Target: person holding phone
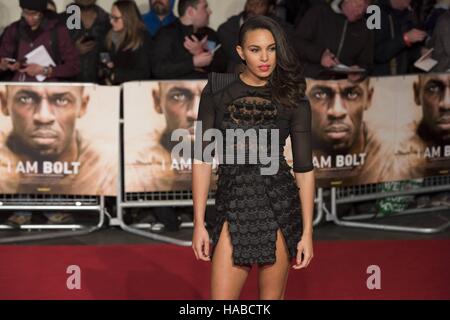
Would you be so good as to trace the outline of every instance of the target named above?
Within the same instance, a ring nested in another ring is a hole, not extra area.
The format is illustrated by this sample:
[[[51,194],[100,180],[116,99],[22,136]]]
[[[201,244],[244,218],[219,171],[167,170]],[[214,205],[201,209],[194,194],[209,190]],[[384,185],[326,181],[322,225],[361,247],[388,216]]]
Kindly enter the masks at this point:
[[[369,75],[374,65],[374,32],[367,27],[365,13],[369,4],[369,0],[334,0],[327,4],[318,4],[311,7],[302,18],[296,28],[294,46],[304,70],[305,77],[316,79],[332,79],[341,78],[343,74],[336,74],[335,67],[341,64],[356,69],[365,69]],[[361,77],[357,73],[349,72],[347,75],[350,80],[357,80]]]
[[[20,0],[19,2],[22,12],[21,19],[13,23],[7,27],[4,33],[0,47],[0,70],[10,70],[13,74],[11,81],[37,81],[36,76],[40,75],[46,77],[46,81],[56,81],[67,80],[77,75],[80,69],[80,63],[79,56],[69,35],[65,24],[60,23],[57,15],[47,9],[48,0]],[[34,63],[28,63],[25,65],[20,63],[28,54],[42,45],[56,64],[56,66],[39,65]],[[15,63],[8,62],[5,58],[16,59]]]
[[[75,4],[80,8],[81,18],[81,29],[74,28],[69,30],[69,33],[75,45],[80,56],[81,66],[80,74],[73,80],[77,82],[98,82],[98,75],[97,68],[99,64],[99,56],[100,50],[103,45],[103,41],[111,27],[108,13],[96,4],[97,0],[76,0],[68,6]],[[65,21],[69,18],[69,14],[65,12],[61,14],[61,19]]]
[[[151,79],[151,65],[149,59],[149,54],[151,46],[151,38],[142,20],[136,3],[133,1],[120,0],[113,3],[110,16],[110,21],[112,28],[109,32],[106,38],[105,49],[100,53],[101,67],[100,76],[101,82],[110,85],[119,85],[128,81]]]
[[[178,4],[178,10],[180,17],[171,24],[160,29],[155,38],[155,42],[152,59],[152,66],[153,75],[159,79],[206,79],[209,71],[222,72],[226,70],[226,58],[223,50],[219,49],[220,41],[215,31],[208,27],[211,11],[206,0],[180,0]]]
[[[381,29],[374,29],[375,35],[375,39],[374,66],[373,75],[378,76],[407,74],[408,73],[415,72],[414,67],[414,62],[420,58],[422,49],[425,43],[427,36],[426,31],[422,29],[415,16],[411,8],[412,0],[378,0],[377,4],[380,8]]]

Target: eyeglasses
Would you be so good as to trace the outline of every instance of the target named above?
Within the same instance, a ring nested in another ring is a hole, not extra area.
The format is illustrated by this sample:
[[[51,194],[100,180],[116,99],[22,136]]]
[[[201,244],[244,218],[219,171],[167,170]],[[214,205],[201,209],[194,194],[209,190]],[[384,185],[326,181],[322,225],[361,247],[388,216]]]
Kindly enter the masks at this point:
[[[110,15],[110,20],[115,21],[113,22],[117,22],[117,21],[122,19],[122,17],[114,16],[115,15]]]

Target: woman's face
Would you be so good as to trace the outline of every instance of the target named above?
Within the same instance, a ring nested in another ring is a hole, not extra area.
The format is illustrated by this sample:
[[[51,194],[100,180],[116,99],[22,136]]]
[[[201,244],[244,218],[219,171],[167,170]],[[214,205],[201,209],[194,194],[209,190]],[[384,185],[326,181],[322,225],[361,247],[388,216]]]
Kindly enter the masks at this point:
[[[271,31],[264,29],[255,29],[257,30],[248,31],[244,37],[242,46],[237,46],[237,51],[241,58],[246,61],[248,70],[254,75],[260,78],[268,78],[276,67],[276,43]]]
[[[111,12],[110,20],[112,27],[112,28],[115,32],[119,32],[123,30],[124,28],[124,24],[122,15],[118,8],[115,6],[113,6]]]

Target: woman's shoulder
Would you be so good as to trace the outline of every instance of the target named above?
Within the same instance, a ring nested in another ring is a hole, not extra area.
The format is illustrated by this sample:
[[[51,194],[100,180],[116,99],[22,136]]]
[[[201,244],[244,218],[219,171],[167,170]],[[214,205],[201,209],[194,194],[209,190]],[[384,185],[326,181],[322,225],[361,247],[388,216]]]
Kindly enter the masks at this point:
[[[213,72],[208,74],[208,81],[207,85],[213,94],[221,91],[227,88],[232,84],[238,80],[239,75],[234,73],[219,73]]]

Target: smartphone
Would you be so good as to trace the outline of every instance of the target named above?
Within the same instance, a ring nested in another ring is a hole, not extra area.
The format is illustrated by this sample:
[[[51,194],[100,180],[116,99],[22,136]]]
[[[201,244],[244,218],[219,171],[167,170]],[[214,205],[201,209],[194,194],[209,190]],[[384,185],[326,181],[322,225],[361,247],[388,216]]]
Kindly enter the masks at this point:
[[[207,46],[209,51],[213,52],[217,45],[218,44],[214,41],[210,40],[207,41]]]
[[[216,46],[211,52],[213,54],[219,49],[221,48],[222,44],[220,44]]]
[[[107,52],[101,52],[100,55],[100,59],[102,63],[106,64],[110,62],[111,62],[111,58],[109,53]]]
[[[82,39],[82,43],[91,41],[95,41],[97,39],[94,36],[90,35],[85,35]]]

